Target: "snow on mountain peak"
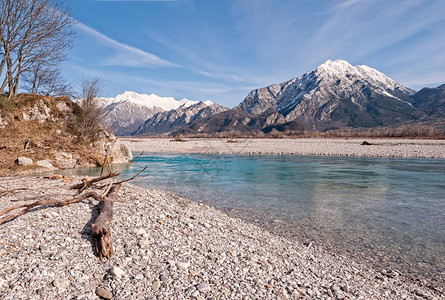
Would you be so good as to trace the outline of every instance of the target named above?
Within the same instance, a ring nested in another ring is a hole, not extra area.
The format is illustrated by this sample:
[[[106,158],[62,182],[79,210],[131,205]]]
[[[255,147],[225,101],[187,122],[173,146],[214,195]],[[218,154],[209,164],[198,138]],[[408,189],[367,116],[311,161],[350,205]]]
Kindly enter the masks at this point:
[[[343,72],[349,70],[354,67],[351,64],[344,60],[328,60],[323,64],[318,67],[317,70],[319,72],[325,71],[330,72]]]
[[[412,91],[402,86],[384,74],[377,70],[368,66],[364,65],[353,66],[348,62],[344,60],[328,60],[317,68],[314,74],[322,80],[339,80],[351,83],[355,81],[366,82],[382,90],[391,90],[393,91],[397,88],[411,94]]]
[[[119,95],[114,98],[101,98],[109,104],[116,103],[121,103],[128,102],[132,103],[152,109],[157,108],[165,111],[169,111],[175,109],[182,108],[186,108],[200,102],[199,101],[195,101],[184,98],[180,100],[176,100],[175,98],[171,97],[162,97],[155,94],[141,94],[131,91],[126,91]],[[207,100],[204,104],[209,105]]]

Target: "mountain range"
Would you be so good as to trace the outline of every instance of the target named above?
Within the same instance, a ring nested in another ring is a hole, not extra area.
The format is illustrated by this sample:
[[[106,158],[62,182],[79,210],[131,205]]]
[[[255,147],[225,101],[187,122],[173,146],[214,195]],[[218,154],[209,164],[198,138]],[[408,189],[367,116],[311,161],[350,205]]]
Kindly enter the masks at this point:
[[[186,109],[196,104],[201,103],[206,106],[214,104],[211,101],[201,102],[189,100],[188,99],[176,100],[171,97],[161,97],[154,94],[141,94],[126,91],[126,92],[113,98],[97,98],[103,110],[103,122],[104,126],[111,130],[117,135],[130,135],[139,130],[139,127],[156,114],[162,112],[167,112],[182,109],[180,110]]]
[[[425,88],[417,92],[398,83],[377,70],[364,65],[354,66],[343,60],[328,60],[314,70],[287,81],[251,91],[239,105],[232,109],[226,108],[208,101],[200,102],[183,99],[179,101],[172,98],[138,94],[133,92],[127,92],[114,98],[101,98],[105,105],[105,113],[106,125],[119,135],[192,134],[211,134],[222,132],[254,133],[259,132],[267,133],[274,130],[291,132],[306,130],[322,131],[345,128],[368,128],[393,126],[405,123],[424,122],[434,123],[445,118],[445,84],[435,88]]]
[[[198,121],[228,110],[228,108],[209,102],[200,102],[187,107],[181,107],[169,111],[159,112],[144,122],[137,130],[133,132],[133,135],[139,135],[162,134],[176,130],[188,124],[193,121]]]

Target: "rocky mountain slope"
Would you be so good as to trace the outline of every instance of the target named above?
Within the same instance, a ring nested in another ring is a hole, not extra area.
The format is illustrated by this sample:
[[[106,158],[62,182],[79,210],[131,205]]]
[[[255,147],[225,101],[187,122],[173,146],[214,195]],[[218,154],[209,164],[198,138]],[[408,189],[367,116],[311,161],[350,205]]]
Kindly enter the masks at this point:
[[[262,132],[269,132],[286,123],[286,129],[293,130],[304,130],[304,126],[296,121],[292,122],[286,122],[284,117],[278,113],[255,115],[242,110],[232,109],[212,116],[202,120],[194,121],[187,125],[173,132],[172,135],[184,135],[207,134],[211,135],[217,133],[250,134],[258,134]]]
[[[189,107],[198,103],[199,102],[186,99],[176,100],[171,97],[161,97],[154,94],[140,94],[133,92],[124,92],[124,93],[113,98],[98,98],[104,111],[104,118],[103,122],[105,127],[110,129],[117,135],[130,135],[135,131],[148,119],[154,116],[156,113],[179,109],[179,108],[184,109]],[[213,103],[207,100],[206,104],[211,104]]]
[[[444,84],[436,88],[424,88],[415,94],[412,98],[412,102],[414,106],[418,108],[423,110],[428,115],[428,119],[440,119],[445,120],[445,84]]]
[[[209,105],[203,102],[198,103],[187,107],[182,107],[173,110],[157,113],[149,119],[134,132],[133,135],[138,135],[161,134],[170,132],[192,122],[204,119],[221,112],[228,110],[228,108],[213,103]]]
[[[413,125],[418,124],[434,125],[445,124],[445,85],[435,88],[425,88],[418,92],[403,86],[376,70],[367,66],[353,66],[344,60],[328,61],[314,71],[310,71],[300,76],[285,82],[254,90],[235,108],[225,112],[200,121],[193,122],[173,134],[207,134],[223,132],[254,133],[261,131],[265,133],[276,131],[283,132],[293,132],[305,130],[323,131],[336,129],[355,128],[393,127],[403,124]]]
[[[353,66],[344,60],[328,61],[314,70],[283,83],[269,86],[252,91],[237,108],[255,114],[277,112],[283,115],[287,121],[297,120],[305,124],[308,129],[322,130],[349,127],[367,127],[384,126],[417,119],[423,117],[424,113],[413,106],[411,97],[416,92],[408,88],[404,87],[375,69],[365,66]]]

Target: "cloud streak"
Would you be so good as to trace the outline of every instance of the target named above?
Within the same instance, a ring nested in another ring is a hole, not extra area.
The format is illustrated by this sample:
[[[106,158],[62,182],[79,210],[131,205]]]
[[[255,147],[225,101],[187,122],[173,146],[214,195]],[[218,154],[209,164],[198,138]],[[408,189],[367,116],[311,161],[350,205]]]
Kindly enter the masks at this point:
[[[188,48],[184,46],[177,42],[167,38],[153,31],[149,31],[149,35],[153,40],[172,51],[176,52],[179,56],[185,57],[188,62],[191,62],[192,65],[188,66],[190,70],[196,73],[200,74],[209,78],[217,79],[225,81],[234,82],[241,82],[246,81],[235,73],[231,72],[225,72],[225,68],[212,62],[210,62],[192,51]],[[232,72],[235,68],[232,68]]]
[[[180,66],[157,56],[156,55],[135,47],[115,40],[82,23],[78,22],[75,27],[81,31],[94,38],[99,42],[114,50],[110,57],[106,58],[104,62],[105,65],[131,67],[141,68],[146,67],[178,67]]]

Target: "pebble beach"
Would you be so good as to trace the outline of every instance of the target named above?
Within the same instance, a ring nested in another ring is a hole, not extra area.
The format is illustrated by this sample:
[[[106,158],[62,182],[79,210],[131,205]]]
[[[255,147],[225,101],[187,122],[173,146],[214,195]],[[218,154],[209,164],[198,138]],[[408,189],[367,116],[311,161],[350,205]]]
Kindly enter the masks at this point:
[[[97,202],[91,199],[65,207],[50,207],[31,211],[0,226],[0,299],[444,299],[444,291],[439,287],[432,287],[425,281],[412,282],[396,270],[375,270],[337,254],[328,252],[320,245],[281,237],[257,226],[227,215],[215,209],[166,192],[142,188],[129,184],[123,184],[114,207],[115,214],[111,225],[114,250],[114,255],[108,260],[100,261],[94,250],[90,226],[98,212]],[[13,192],[3,193],[0,202],[0,210],[27,201],[45,198],[66,199],[73,197],[76,192],[68,189],[73,183],[39,177],[3,177],[0,192],[8,190]]]

